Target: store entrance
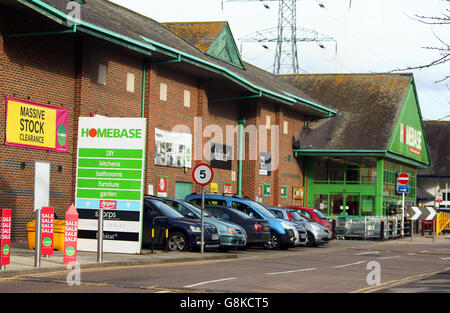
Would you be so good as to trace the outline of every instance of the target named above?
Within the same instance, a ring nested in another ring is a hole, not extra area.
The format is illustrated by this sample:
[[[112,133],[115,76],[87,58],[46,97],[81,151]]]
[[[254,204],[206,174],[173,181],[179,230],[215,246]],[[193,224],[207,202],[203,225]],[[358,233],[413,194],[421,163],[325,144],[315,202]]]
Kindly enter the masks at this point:
[[[341,193],[337,194],[330,194],[330,215],[341,215],[356,216],[360,214],[360,205],[359,201],[360,197],[358,193]]]

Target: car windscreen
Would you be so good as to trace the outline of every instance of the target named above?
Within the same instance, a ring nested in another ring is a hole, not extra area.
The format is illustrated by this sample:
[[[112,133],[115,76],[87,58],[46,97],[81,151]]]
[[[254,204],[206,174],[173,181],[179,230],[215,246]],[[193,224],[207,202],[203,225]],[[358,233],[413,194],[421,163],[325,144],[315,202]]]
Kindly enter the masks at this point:
[[[193,211],[196,216],[198,216],[198,218],[201,218],[201,207],[198,206],[189,202],[185,201],[183,201],[182,204],[183,205],[187,207]],[[204,216],[208,217],[209,215],[205,209],[204,214]]]
[[[172,208],[167,204],[162,201],[156,200],[150,199],[152,200],[146,200],[152,203],[161,214],[170,218],[183,218],[183,216],[174,209]]]
[[[308,221],[303,217],[297,212],[295,211],[289,211],[290,214],[295,221]]]
[[[316,209],[313,210],[319,218],[325,220],[327,219],[323,213]]]
[[[278,218],[275,215],[266,208],[260,204],[254,201],[251,201],[251,204],[264,216],[270,218]]]

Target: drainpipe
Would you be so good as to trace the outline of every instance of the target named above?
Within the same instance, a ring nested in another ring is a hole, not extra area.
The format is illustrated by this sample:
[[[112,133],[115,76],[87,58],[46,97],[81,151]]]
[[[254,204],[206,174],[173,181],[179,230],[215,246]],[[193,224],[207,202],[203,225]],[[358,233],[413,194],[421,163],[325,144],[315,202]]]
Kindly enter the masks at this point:
[[[148,64],[149,63],[144,62],[143,65],[143,70],[142,87],[142,94],[141,111],[141,117],[144,118],[145,116],[145,95],[146,77],[146,68]]]
[[[238,163],[238,195],[242,197],[242,186],[243,166],[243,157],[244,137],[244,125],[246,124],[246,120],[247,119],[243,118],[238,121],[239,127],[239,132]]]

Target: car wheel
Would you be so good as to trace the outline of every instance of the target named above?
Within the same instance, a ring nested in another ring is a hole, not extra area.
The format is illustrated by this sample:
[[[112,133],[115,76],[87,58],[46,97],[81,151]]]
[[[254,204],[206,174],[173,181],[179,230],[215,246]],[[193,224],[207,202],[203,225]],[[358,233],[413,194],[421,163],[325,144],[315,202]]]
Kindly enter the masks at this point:
[[[310,233],[308,231],[307,236],[307,245],[305,246],[310,247],[314,247],[316,246],[315,241],[315,240],[314,236]]]
[[[271,232],[271,234],[270,238],[268,242],[266,242],[265,246],[267,249],[271,249],[274,250],[279,249],[281,245],[281,241],[279,237],[276,233]]]
[[[170,235],[168,239],[168,249],[171,251],[186,251],[188,248],[188,243],[185,235],[181,233],[175,232]]]

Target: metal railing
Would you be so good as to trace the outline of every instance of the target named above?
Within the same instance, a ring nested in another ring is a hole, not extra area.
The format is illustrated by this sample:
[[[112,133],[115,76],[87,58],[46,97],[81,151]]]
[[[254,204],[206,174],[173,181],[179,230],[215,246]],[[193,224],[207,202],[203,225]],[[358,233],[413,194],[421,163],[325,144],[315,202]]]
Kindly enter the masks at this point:
[[[349,239],[372,240],[396,239],[401,237],[401,227],[402,221],[401,216],[397,215],[395,216],[383,217],[337,217],[332,220],[334,238],[339,239]],[[405,220],[404,227],[405,236],[410,236],[411,224],[409,220]]]

